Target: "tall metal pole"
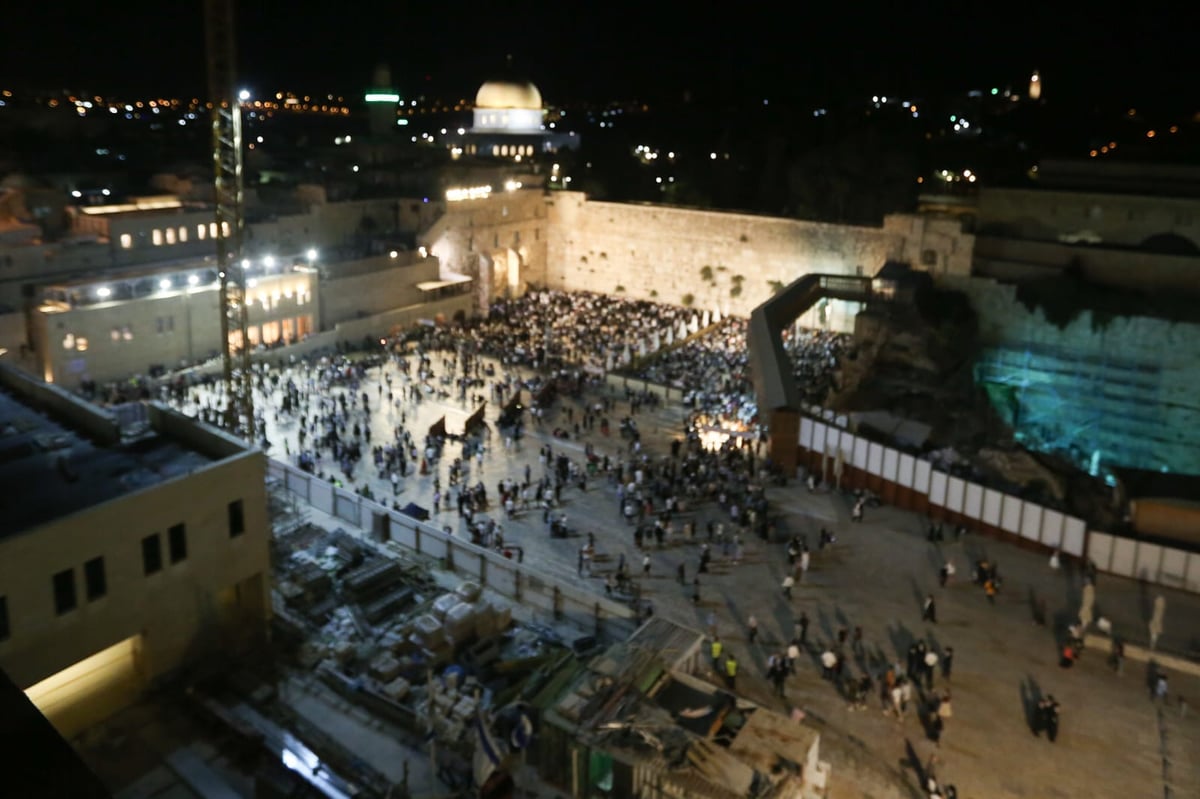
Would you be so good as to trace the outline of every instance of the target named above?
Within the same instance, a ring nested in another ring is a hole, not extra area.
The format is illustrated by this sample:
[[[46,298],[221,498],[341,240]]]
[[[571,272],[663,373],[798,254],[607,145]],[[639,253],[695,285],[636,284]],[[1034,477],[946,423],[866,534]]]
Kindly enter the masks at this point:
[[[234,0],[204,0],[208,86],[211,111],[215,198],[215,212],[223,372],[227,401],[225,420],[227,428],[254,441],[254,420],[244,272],[241,261],[244,226],[243,156],[240,108],[236,79],[234,35]]]

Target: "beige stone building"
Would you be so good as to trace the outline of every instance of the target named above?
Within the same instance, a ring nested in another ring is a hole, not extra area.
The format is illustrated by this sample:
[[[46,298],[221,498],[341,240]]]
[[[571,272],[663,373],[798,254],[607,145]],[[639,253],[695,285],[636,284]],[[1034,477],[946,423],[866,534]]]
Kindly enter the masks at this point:
[[[872,276],[888,260],[902,261],[938,274],[970,274],[973,239],[956,221],[916,215],[892,215],[878,228],[825,224],[778,217],[594,201],[579,192],[521,190],[491,193],[488,197],[446,203],[446,214],[421,235],[420,241],[451,270],[473,277],[481,303],[534,285],[571,290],[588,290],[745,315],[779,288],[809,272]],[[858,308],[836,301],[822,312],[827,324],[848,329]]]
[[[7,499],[0,499],[0,666],[62,733],[69,736],[128,704],[159,679],[211,653],[234,651],[263,637],[270,614],[268,540],[264,454],[238,440],[156,404],[138,405],[143,414],[119,422],[112,413],[81,402],[64,391],[0,366],[0,414],[7,422],[0,434],[0,474]]]

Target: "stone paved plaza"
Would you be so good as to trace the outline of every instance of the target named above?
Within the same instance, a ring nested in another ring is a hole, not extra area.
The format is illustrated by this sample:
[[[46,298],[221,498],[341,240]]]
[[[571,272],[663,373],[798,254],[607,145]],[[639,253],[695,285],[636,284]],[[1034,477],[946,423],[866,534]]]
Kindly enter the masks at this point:
[[[1051,569],[1046,555],[971,534],[938,545],[925,541],[925,518],[886,507],[868,509],[864,523],[851,524],[845,495],[807,492],[801,480],[767,490],[772,514],[781,517],[778,542],[748,538],[741,563],[725,562],[718,547],[710,573],[702,576],[700,606],[690,599],[702,533],[695,543],[677,541],[649,550],[652,572],[643,580],[632,529],[620,517],[614,486],[597,476],[582,494],[576,486],[563,491],[563,509],[577,535],[566,539],[549,538],[539,510],[502,522],[506,541],[523,547],[526,564],[604,593],[604,579],[623,552],[656,613],[703,631],[713,612],[720,636],[742,664],[737,691],[769,707],[802,709],[823,734],[822,753],[833,765],[832,797],[920,796],[911,762],[925,763],[936,753],[940,781],[957,786],[960,797],[1200,797],[1200,712],[1181,712],[1180,696],[1200,706],[1200,678],[1170,671],[1170,699],[1165,707],[1151,700],[1147,665],[1130,659],[1119,676],[1107,663],[1107,652],[1087,650],[1073,669],[1060,669],[1054,628],[1063,629],[1078,608],[1084,579],[1078,568]],[[912,638],[922,637],[935,652],[954,648],[954,668],[949,684],[938,673],[933,690],[951,689],[954,709],[936,749],[910,708],[903,721],[883,713],[877,689],[862,709],[853,709],[821,675],[817,648],[806,653],[780,699],[764,676],[768,654],[783,650],[801,611],[810,616],[809,643],[830,641],[840,628],[862,627],[866,655],[847,664],[851,674],[860,675],[865,665],[876,679],[884,662],[902,663]],[[594,430],[578,440],[553,439],[548,432],[564,420],[563,402],[582,406],[582,400],[560,400],[538,426],[527,420],[525,439],[509,450],[494,428],[498,409],[490,406],[486,417],[492,427],[481,466],[473,463],[469,482],[483,481],[493,501],[497,483],[508,476],[520,482],[527,464],[538,479],[540,446],[582,460],[585,442],[614,457],[628,454],[628,442],[616,435],[616,421],[630,412],[617,378],[605,390],[618,399],[611,437]],[[1130,642],[1144,642],[1153,599],[1161,593],[1168,603],[1161,649],[1181,651],[1200,641],[1200,597],[1101,575],[1096,590],[1097,607]],[[386,369],[398,386],[404,381],[395,365],[373,368],[349,401],[366,391],[371,403],[372,444],[390,443],[402,411],[418,446],[430,424],[447,412],[450,428],[471,409],[458,401],[430,399],[380,409],[378,386]],[[669,454],[669,441],[681,435],[686,411],[674,395],[655,410],[636,415],[645,450],[658,457]],[[295,423],[276,415],[280,395],[255,397],[265,418],[270,457],[294,462],[298,448]],[[787,569],[785,536],[803,532],[813,550],[811,570],[788,602],[779,587]],[[1046,694],[1054,694],[1063,709],[1057,743],[1032,735],[1027,713]],[[970,579],[971,564],[985,556],[999,566],[1004,586],[994,606]],[[376,495],[391,500],[392,486],[364,456],[353,479],[337,473],[348,488],[369,484]],[[417,475],[411,470],[396,500],[431,507],[434,474]],[[578,553],[588,531],[596,534],[597,559],[591,576],[578,574]],[[714,503],[684,510],[700,530],[720,512]],[[462,533],[465,527],[455,511],[441,510],[430,521]],[[937,598],[937,624],[922,622],[921,601],[930,592]],[[443,488],[459,445],[449,444],[438,466]],[[957,575],[942,589],[936,576],[944,558],[956,564]],[[1045,627],[1034,625],[1032,609],[1043,598],[1051,622]],[[825,526],[837,535],[834,545],[817,550],[817,530]],[[757,643],[749,643],[745,621],[753,613],[761,624]],[[687,586],[677,583],[676,568],[685,563]],[[442,372],[440,356],[432,355],[434,371]]]

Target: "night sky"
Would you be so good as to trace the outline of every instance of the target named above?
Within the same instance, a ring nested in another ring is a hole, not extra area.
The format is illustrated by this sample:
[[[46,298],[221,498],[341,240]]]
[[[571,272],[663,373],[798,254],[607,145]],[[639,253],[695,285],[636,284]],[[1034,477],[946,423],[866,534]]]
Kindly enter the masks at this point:
[[[375,63],[389,62],[397,88],[406,96],[470,97],[482,79],[502,73],[506,54],[512,53],[517,71],[535,80],[550,103],[634,98],[665,102],[683,97],[721,101],[765,97],[805,103],[829,103],[848,96],[879,93],[919,96],[945,91],[1009,84],[1021,91],[1031,68],[1042,70],[1047,97],[1070,95],[1073,101],[1156,104],[1194,110],[1197,65],[1184,3],[1168,14],[1130,3],[1123,14],[1110,13],[1105,4],[1080,5],[1070,15],[1035,5],[925,3],[881,6],[886,12],[861,3],[788,4],[777,11],[747,10],[730,3],[726,12],[708,11],[698,3],[438,3],[292,2],[259,0],[241,3],[238,56],[246,84],[263,91],[286,90],[356,94],[368,83]],[[0,77],[25,87],[68,87],[108,93],[149,92],[167,95],[203,92],[204,76],[201,0],[48,3],[16,0],[7,4],[0,33]]]

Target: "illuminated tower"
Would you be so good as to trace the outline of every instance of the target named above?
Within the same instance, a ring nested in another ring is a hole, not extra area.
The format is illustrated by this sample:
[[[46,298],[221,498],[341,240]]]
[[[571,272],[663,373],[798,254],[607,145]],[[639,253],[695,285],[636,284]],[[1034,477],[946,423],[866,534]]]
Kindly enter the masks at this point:
[[[399,95],[391,85],[390,68],[385,64],[381,64],[375,68],[372,85],[363,97],[368,105],[369,130],[372,137],[393,135],[396,125],[396,108],[400,99]]]
[[[1037,101],[1041,98],[1042,85],[1039,71],[1034,70],[1030,78],[1028,96],[1031,101]]]

